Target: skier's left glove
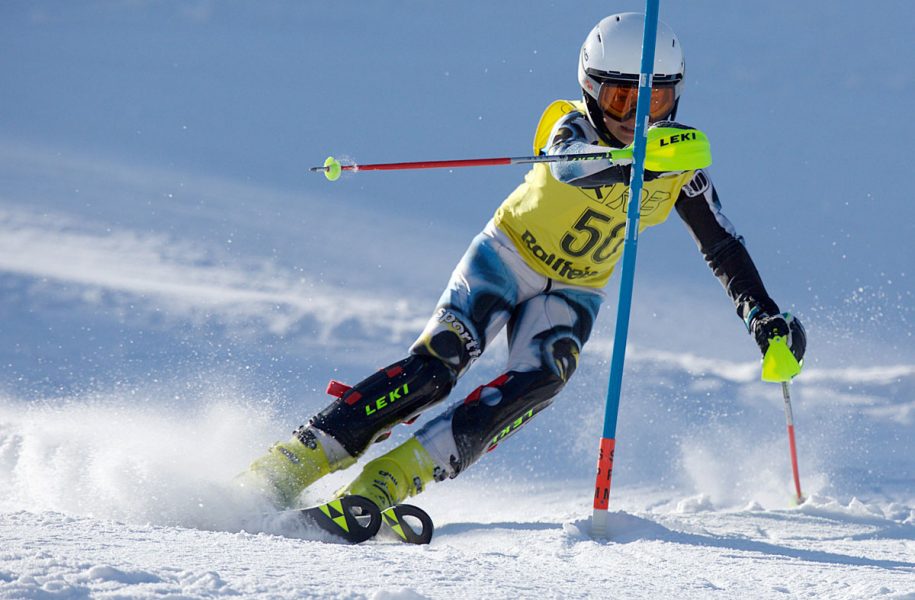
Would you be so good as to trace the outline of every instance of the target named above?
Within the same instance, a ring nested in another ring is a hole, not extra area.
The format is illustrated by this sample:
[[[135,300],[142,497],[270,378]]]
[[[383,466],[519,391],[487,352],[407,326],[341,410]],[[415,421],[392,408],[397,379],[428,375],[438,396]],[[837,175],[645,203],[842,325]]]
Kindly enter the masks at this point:
[[[763,355],[765,355],[769,347],[769,340],[776,336],[787,337],[787,344],[793,355],[799,362],[803,359],[806,348],[806,333],[799,319],[789,313],[784,313],[772,316],[765,313],[761,313],[754,317],[750,329]]]

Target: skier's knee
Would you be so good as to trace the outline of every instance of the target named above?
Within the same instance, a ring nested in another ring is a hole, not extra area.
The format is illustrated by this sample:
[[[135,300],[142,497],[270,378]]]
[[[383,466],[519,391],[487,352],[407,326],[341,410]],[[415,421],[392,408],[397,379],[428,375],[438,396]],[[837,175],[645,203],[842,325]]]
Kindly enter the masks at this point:
[[[434,357],[446,364],[457,374],[463,373],[482,353],[484,343],[479,332],[476,331],[472,320],[464,316],[455,308],[443,306],[438,308],[432,321],[410,349],[411,355]]]
[[[543,344],[543,360],[544,368],[548,369],[562,382],[560,388],[565,385],[572,376],[577,368],[580,351],[580,344],[571,337],[564,336]]]
[[[423,411],[446,397],[457,380],[454,371],[442,361],[430,356],[413,355],[379,371],[351,388],[333,381],[327,391],[338,398],[333,403],[312,418],[310,425],[328,434],[338,441],[351,456],[359,456],[374,441],[379,441],[389,435],[392,427],[403,422],[411,422]]]

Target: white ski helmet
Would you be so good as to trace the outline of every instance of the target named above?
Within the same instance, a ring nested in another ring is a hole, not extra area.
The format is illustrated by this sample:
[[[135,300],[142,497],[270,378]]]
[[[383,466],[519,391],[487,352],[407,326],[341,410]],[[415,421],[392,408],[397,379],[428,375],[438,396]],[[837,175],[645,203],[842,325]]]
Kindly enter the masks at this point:
[[[603,114],[608,111],[602,109],[601,92],[605,84],[631,89],[638,86],[641,61],[641,49],[645,18],[645,14],[629,12],[612,15],[601,20],[591,31],[582,46],[579,59],[578,76],[590,121],[600,133],[613,139],[603,121]],[[669,26],[659,20],[657,34],[653,80],[653,108],[659,109],[660,115],[652,111],[651,120],[674,119],[683,83],[685,68],[683,53],[678,38]],[[654,102],[656,93],[665,90],[666,102],[660,103]],[[611,90],[605,89],[604,107]],[[633,109],[635,95],[633,91]]]

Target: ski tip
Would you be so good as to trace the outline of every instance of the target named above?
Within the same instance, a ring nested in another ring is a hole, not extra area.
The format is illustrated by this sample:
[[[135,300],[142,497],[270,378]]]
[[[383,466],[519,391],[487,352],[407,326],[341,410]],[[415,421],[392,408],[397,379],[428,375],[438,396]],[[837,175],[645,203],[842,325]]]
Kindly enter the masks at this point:
[[[434,524],[428,514],[423,510],[415,506],[407,504],[400,504],[385,509],[382,513],[382,518],[387,530],[391,532],[398,540],[404,543],[423,545],[430,543],[434,532]]]
[[[342,170],[341,164],[334,157],[330,156],[325,161],[323,166],[325,177],[330,181],[336,181],[340,177]]]
[[[381,527],[382,517],[378,506],[368,499],[361,496],[353,495],[338,498],[326,503],[299,511],[304,518],[323,530],[331,534],[336,538],[349,543],[356,544],[363,542],[375,536]]]

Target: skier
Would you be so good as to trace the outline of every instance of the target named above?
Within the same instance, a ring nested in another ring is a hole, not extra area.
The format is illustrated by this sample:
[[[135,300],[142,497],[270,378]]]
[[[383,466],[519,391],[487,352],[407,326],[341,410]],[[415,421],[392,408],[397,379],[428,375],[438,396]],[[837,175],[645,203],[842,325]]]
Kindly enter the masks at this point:
[[[411,421],[443,400],[503,327],[507,327],[509,354],[505,372],[428,422],[404,443],[366,465],[360,475],[338,494],[365,496],[383,510],[421,492],[428,483],[455,477],[550,404],[573,375],[604,296],[602,291],[622,253],[630,165],[594,160],[535,164],[471,244],[455,270],[430,320],[406,357],[351,387],[332,381],[327,391],[337,398],[297,430],[289,441],[279,442],[252,464],[243,481],[269,496],[277,506],[290,507],[304,489],[326,474],[351,466],[370,444],[385,439],[395,425]],[[787,336],[791,352],[800,361],[807,341],[799,319],[781,311],[768,294],[742,240],[724,215],[707,171],[645,172],[640,229],[663,223],[675,208],[763,354],[774,335]],[[602,19],[586,38],[579,55],[578,75],[583,101],[555,101],[545,112],[535,135],[535,151],[551,154],[600,152],[633,142],[644,14],[624,13]],[[673,128],[684,78],[684,62],[679,40],[667,25],[659,23],[649,123]]]

